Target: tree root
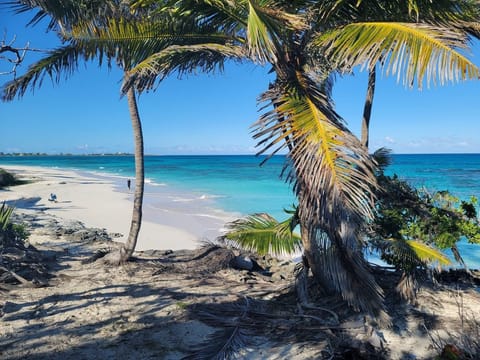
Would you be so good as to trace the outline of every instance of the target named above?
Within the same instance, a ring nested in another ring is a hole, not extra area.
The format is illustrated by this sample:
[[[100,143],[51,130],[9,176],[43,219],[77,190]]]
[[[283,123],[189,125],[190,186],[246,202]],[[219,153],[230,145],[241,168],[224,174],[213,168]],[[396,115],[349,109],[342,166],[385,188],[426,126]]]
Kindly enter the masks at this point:
[[[0,266],[0,270],[4,270],[3,271],[8,273],[11,275],[18,281],[23,285],[26,287],[37,287],[33,282],[26,279],[19,275],[13,271],[6,268],[2,266]]]

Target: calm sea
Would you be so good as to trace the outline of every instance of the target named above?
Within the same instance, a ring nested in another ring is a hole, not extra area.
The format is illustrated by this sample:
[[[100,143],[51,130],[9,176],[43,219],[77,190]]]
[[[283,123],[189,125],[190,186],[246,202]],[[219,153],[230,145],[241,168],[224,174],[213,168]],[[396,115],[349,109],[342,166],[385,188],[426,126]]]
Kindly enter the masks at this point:
[[[147,156],[145,162],[147,183],[146,198],[171,188],[178,201],[200,201],[208,199],[224,211],[246,214],[258,212],[267,212],[279,218],[284,218],[283,209],[290,208],[295,201],[291,188],[279,177],[285,160],[283,156],[276,156],[260,167],[261,158],[249,155],[243,156]],[[393,155],[393,164],[387,169],[389,174],[395,173],[415,186],[423,186],[431,190],[448,190],[453,194],[463,199],[468,199],[472,194],[480,198],[480,154],[417,154],[413,155]],[[60,168],[67,168],[119,176],[118,185],[126,184],[125,178],[134,178],[134,158],[129,156],[25,156],[23,157],[0,157],[0,164],[40,166]],[[480,247],[462,243],[463,254],[467,254],[468,262],[473,266],[480,267]]]

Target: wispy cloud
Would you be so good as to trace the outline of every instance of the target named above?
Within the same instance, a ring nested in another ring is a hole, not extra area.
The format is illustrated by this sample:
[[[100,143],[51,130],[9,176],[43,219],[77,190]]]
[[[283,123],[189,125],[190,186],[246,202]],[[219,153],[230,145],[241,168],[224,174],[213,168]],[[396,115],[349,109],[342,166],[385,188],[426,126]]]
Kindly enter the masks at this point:
[[[206,145],[202,146],[196,145],[190,145],[182,144],[184,145],[166,146],[146,146],[146,153],[153,154],[191,155],[196,154],[209,154],[213,155],[230,154],[234,155],[237,154],[252,154],[256,151],[250,147],[246,146],[238,145]]]
[[[464,138],[456,136],[441,136],[423,137],[404,139],[393,138],[393,136],[386,136],[382,139],[377,139],[371,142],[376,148],[384,146],[390,147],[395,153],[454,153],[463,152],[480,153],[480,142],[478,139],[468,138]]]

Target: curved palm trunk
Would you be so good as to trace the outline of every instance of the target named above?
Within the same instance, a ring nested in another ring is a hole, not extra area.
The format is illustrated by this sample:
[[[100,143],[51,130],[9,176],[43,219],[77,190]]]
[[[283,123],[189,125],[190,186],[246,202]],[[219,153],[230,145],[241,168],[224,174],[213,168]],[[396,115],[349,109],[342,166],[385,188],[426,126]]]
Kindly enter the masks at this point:
[[[371,114],[372,106],[374,97],[376,78],[376,69],[374,66],[369,72],[367,93],[364,108],[362,124],[361,142],[368,150],[369,142],[369,129]]]
[[[134,136],[135,148],[135,181],[134,204],[130,229],[129,236],[126,243],[121,247],[119,263],[127,261],[132,255],[135,249],[141,225],[142,217],[142,209],[144,189],[144,149],[142,128],[134,89],[130,88],[127,93],[127,98]]]

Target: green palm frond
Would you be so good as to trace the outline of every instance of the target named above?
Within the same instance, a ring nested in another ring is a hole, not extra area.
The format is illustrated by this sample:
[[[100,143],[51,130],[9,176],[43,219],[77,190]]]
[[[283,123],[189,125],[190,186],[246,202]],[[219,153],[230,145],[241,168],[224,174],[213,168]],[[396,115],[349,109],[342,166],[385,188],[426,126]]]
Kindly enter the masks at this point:
[[[424,21],[450,26],[453,25],[461,25],[462,22],[469,21],[477,21],[480,14],[480,8],[477,1],[473,0],[444,0],[438,1],[408,0],[409,14],[414,15],[417,22]],[[400,0],[396,0],[399,5],[403,2]]]
[[[55,82],[60,81],[62,75],[67,79],[78,67],[79,60],[87,60],[96,59],[100,65],[105,61],[109,63],[114,59],[122,68],[130,69],[130,84],[136,84],[137,90],[141,91],[152,87],[158,77],[162,79],[174,71],[180,74],[194,71],[198,69],[206,72],[210,72],[216,69],[222,70],[225,60],[229,58],[242,59],[246,56],[239,47],[226,45],[234,41],[231,37],[218,33],[208,33],[209,29],[186,27],[181,28],[178,24],[153,23],[148,21],[133,21],[110,19],[105,26],[96,26],[95,23],[86,22],[73,26],[72,33],[64,33],[65,39],[70,42],[65,46],[52,51],[45,57],[30,67],[26,74],[4,85],[2,96],[3,100],[11,100],[17,95],[22,97],[28,88],[40,87],[46,74]]]
[[[71,24],[83,18],[87,12],[93,11],[92,2],[72,0],[19,0],[15,1],[6,1],[2,4],[0,6],[9,8],[13,11],[18,14],[30,12],[34,9],[34,15],[27,25],[37,25],[46,18],[48,21],[47,30],[57,30],[66,24]]]
[[[175,71],[179,75],[196,71],[211,72],[217,69],[221,71],[226,59],[244,59],[246,55],[238,44],[243,40],[213,30],[211,26],[180,22],[169,19],[161,19],[161,21],[133,21],[110,19],[107,25],[99,27],[92,23],[81,24],[73,29],[71,36],[79,47],[86,47],[95,46],[100,63],[103,57],[110,58],[114,57],[121,66],[129,71],[129,82],[124,84],[123,91],[133,84],[139,92],[151,88],[157,80],[161,80]]]
[[[6,202],[3,202],[1,207],[0,208],[0,228],[1,230],[5,230],[7,227],[9,223],[11,215],[12,215],[14,209],[13,208],[6,205]]]
[[[348,68],[358,65],[367,65],[372,66],[378,62],[384,66],[387,74],[402,76],[405,85],[412,86],[415,80],[420,88],[425,78],[428,86],[431,82],[443,84],[449,81],[454,81],[477,78],[480,70],[471,62],[452,48],[455,47],[465,47],[466,38],[463,33],[452,28],[440,28],[422,24],[384,22],[372,23],[354,23],[321,35],[316,39],[315,44],[323,48],[331,58],[340,68],[348,66]]]
[[[450,265],[451,263],[450,259],[444,254],[439,250],[432,247],[422,242],[413,240],[406,240],[407,243],[412,249],[420,260],[426,263],[437,263],[441,265]]]
[[[414,272],[417,267],[422,267],[436,263],[440,265],[450,265],[451,261],[441,251],[426,244],[420,241],[399,239],[395,238],[391,238],[378,242],[379,247],[385,260],[402,270],[408,273]]]
[[[175,3],[174,8],[177,14],[183,17],[185,16],[194,18],[200,23],[207,23],[215,28],[220,29],[227,33],[233,33],[239,28],[243,29],[247,27],[248,17],[248,0],[238,0],[234,1],[228,0],[204,0],[200,1],[196,0],[183,0]]]
[[[257,10],[253,1],[249,1],[249,12],[247,28],[247,33],[249,53],[252,58],[257,59],[262,63],[267,62],[275,62],[277,57],[277,50],[274,42],[269,33],[267,25],[262,20]]]
[[[128,72],[131,76],[131,84],[124,84],[124,89],[133,84],[139,91],[150,88],[154,85],[155,79],[159,78],[159,80],[175,72],[180,76],[194,72],[198,70],[208,73],[217,70],[222,71],[225,60],[233,60],[242,61],[245,57],[243,48],[239,46],[225,45],[214,43],[205,43],[196,45],[173,45],[148,57],[133,68]]]
[[[291,218],[284,221],[280,222],[268,214],[264,213],[250,215],[245,218],[237,220],[227,225],[228,229],[227,233],[221,237],[225,240],[233,241],[243,248],[254,251],[261,255],[267,254],[278,255],[292,254],[298,252],[301,248],[301,237],[291,230]]]
[[[439,0],[435,1],[413,0],[392,0],[380,2],[376,1],[359,1],[327,0],[320,3],[317,10],[322,23],[331,28],[332,23],[341,26],[354,22],[384,22],[388,21],[418,23],[427,23],[445,26],[460,25],[466,21],[476,21],[479,16],[479,7],[475,0]]]
[[[436,1],[410,0],[406,1],[396,0],[394,3],[399,10],[402,10],[402,6],[407,6],[409,15],[413,15],[417,20],[426,19],[434,20],[438,23],[439,22],[445,23],[446,22],[450,23],[458,21],[464,21],[470,19],[477,18],[479,9],[478,4],[475,4],[475,1],[467,0],[446,0]]]
[[[185,45],[210,43],[223,44],[232,43],[236,41],[233,37],[216,31],[210,27],[204,26],[197,26],[193,23],[187,23],[167,18],[161,19],[133,20],[110,18],[105,25],[99,26],[94,22],[85,22],[74,27],[69,37],[80,45],[84,44],[95,44],[101,50],[115,49],[115,56],[125,63],[125,68],[129,69],[150,56],[172,45]]]
[[[300,15],[290,14],[275,7],[275,1],[265,1],[261,2],[254,0],[248,0],[247,42],[248,50],[251,58],[263,63],[267,62],[274,63],[277,61],[278,54],[281,48],[280,32],[287,30],[285,29],[300,30],[307,28],[305,22]]]

